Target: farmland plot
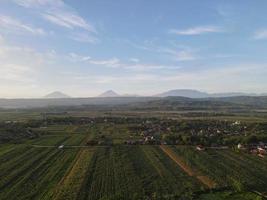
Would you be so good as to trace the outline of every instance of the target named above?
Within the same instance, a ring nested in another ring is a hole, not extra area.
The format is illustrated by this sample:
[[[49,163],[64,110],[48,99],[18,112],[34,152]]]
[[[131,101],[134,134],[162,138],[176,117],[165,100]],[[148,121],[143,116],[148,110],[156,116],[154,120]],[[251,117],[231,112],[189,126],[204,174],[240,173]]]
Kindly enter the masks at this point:
[[[73,161],[78,150],[62,150],[47,148],[37,148],[31,147],[22,152],[21,151],[22,149],[18,148],[15,152],[11,152],[0,157],[2,159],[6,161],[1,167],[0,195],[0,199],[50,199],[52,188],[57,184]],[[17,153],[16,157],[8,154],[14,154]]]
[[[116,146],[112,147],[106,147],[98,148],[94,154],[87,172],[86,179],[82,186],[79,198],[77,199],[88,199],[92,200],[104,198],[113,199],[111,198],[124,199],[143,199],[146,195],[147,197],[156,196],[164,196],[185,195],[193,191],[200,190],[201,186],[199,182],[193,178],[188,176],[170,159],[157,147],[149,146]]]
[[[55,189],[53,195],[53,199],[60,200],[68,200],[77,199],[83,180],[85,179],[86,171],[90,163],[91,158],[93,154],[93,149],[82,149],[78,154],[75,160],[74,164],[61,180],[58,185]]]
[[[235,152],[231,150],[208,150],[203,152],[199,152],[194,149],[190,147],[183,147],[179,146],[173,148],[176,153],[181,156],[186,160],[187,164],[199,170],[203,173],[207,175],[211,178],[222,187],[229,186],[241,188],[246,187],[251,190],[255,190],[265,192],[267,187],[267,174],[266,161],[254,156],[242,153]]]

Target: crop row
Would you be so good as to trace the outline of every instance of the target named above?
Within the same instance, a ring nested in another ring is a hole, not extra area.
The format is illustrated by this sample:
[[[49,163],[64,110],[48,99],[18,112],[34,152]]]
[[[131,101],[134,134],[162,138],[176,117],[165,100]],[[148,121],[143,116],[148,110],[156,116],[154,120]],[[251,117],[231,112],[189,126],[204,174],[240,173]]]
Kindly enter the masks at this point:
[[[78,154],[75,160],[74,164],[59,183],[58,186],[54,189],[53,198],[53,199],[58,200],[70,200],[77,199],[83,180],[85,177],[87,169],[90,163],[91,158],[93,154],[93,150],[89,149],[82,149]]]
[[[0,199],[51,199],[50,197],[54,187],[64,175],[66,171],[69,167],[73,161],[77,152],[76,149],[59,150],[54,148],[39,148],[29,147],[21,146],[23,147],[18,147],[13,151],[7,153],[1,156],[0,160],[4,161],[0,168]]]
[[[181,170],[170,158],[165,155],[159,147],[127,146],[115,146],[111,147],[99,147],[94,154],[92,158],[79,194],[80,194],[77,199],[87,199],[91,200],[102,199],[142,199],[145,197],[158,196],[179,195],[189,193],[200,190],[201,186],[193,177],[190,177]]]
[[[190,147],[184,147],[181,146],[173,148],[176,153],[180,156],[184,158],[188,165],[189,165],[193,168],[197,169],[214,180],[219,186],[229,186],[238,187],[239,189],[247,187],[247,188],[260,191],[266,191],[267,185],[267,174],[266,161],[262,160],[254,156],[243,153],[234,152],[233,150],[209,150],[201,152],[197,151]]]

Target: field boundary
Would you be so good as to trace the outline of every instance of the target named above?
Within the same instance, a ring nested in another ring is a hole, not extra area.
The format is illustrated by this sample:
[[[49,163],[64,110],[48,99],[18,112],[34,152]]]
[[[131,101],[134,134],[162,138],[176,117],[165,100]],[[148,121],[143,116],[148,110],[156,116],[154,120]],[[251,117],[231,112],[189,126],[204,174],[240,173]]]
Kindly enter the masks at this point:
[[[199,181],[210,189],[212,189],[216,187],[216,183],[208,177],[203,175],[196,174],[194,170],[184,162],[182,158],[181,158],[172,151],[168,146],[164,145],[160,145],[160,147],[162,150],[164,152],[181,168],[190,176],[197,178]]]

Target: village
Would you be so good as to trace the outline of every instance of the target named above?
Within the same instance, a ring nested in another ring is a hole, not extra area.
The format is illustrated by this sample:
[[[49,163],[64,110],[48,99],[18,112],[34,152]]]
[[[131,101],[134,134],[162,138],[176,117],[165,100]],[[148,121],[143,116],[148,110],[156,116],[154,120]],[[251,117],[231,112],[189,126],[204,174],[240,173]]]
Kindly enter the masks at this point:
[[[198,151],[204,151],[210,149],[216,150],[233,149],[264,158],[267,153],[267,144],[260,140],[254,135],[249,135],[250,131],[255,128],[253,126],[244,124],[239,121],[217,123],[211,122],[199,126],[199,122],[195,124],[181,122],[179,123],[167,120],[168,121],[163,121],[143,120],[141,123],[140,121],[134,125],[128,126],[129,132],[128,138],[123,141],[123,144],[128,145],[179,145],[192,146]],[[112,140],[101,133],[97,139],[89,140],[86,145],[113,145]],[[111,126],[115,124],[114,120],[104,119],[100,121],[98,120],[91,121],[90,124],[99,123],[105,123]],[[236,138],[234,140],[230,140],[230,142],[226,142],[230,137]],[[123,121],[119,122],[123,124]],[[258,130],[260,133],[262,130]]]

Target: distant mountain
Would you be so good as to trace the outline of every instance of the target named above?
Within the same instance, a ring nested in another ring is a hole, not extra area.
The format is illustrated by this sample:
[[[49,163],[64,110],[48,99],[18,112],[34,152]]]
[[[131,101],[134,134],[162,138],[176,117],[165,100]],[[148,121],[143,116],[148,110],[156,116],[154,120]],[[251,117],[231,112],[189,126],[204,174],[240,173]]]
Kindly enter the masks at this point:
[[[170,90],[154,96],[161,97],[169,97],[167,96],[174,97],[178,97],[197,98],[213,98],[230,97],[249,96],[253,97],[254,96],[266,96],[266,94],[247,93],[238,92],[226,93],[211,93],[201,92],[197,90],[183,89],[179,89],[175,90]]]
[[[231,93],[216,93],[210,94],[210,97],[230,97],[245,96],[264,96],[264,95],[252,93],[245,93],[237,92],[233,92]]]
[[[144,96],[136,94],[122,94],[121,97],[144,97]]]
[[[98,97],[119,97],[120,95],[112,90],[109,90],[99,95]]]
[[[208,93],[202,92],[196,90],[184,89],[178,89],[176,90],[170,90],[166,92],[161,93],[161,94],[156,95],[154,96],[161,97],[176,96],[192,98],[206,98],[211,96]]]
[[[61,92],[57,91],[56,91],[54,92],[53,92],[49,94],[48,93],[45,97],[44,95],[44,98],[54,99],[65,98],[69,98],[71,97]]]
[[[243,105],[248,105],[256,107],[267,108],[267,96],[233,96],[231,97],[226,97],[214,98],[210,98],[210,100],[213,100],[218,101],[231,103]]]

